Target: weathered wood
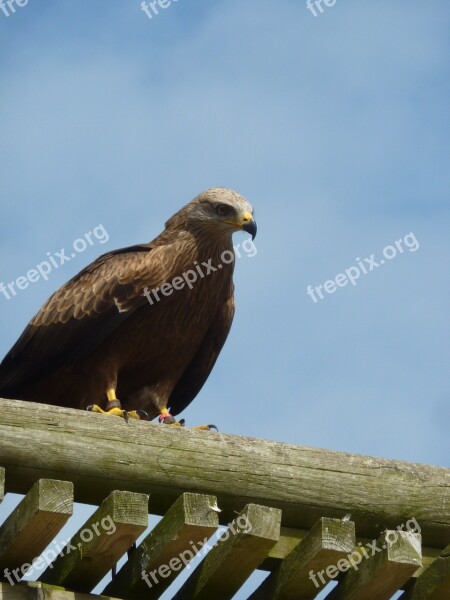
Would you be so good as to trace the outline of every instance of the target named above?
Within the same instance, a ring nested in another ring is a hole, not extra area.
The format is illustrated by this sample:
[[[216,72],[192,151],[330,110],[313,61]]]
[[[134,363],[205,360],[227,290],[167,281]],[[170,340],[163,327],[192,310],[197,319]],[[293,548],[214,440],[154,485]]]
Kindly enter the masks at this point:
[[[67,545],[65,551],[59,555],[39,578],[42,582],[61,586],[75,591],[88,592],[92,590],[113,567],[121,557],[132,545],[148,526],[148,495],[121,491],[113,491],[79,530]]]
[[[330,570],[328,580],[332,576],[331,569],[335,570],[333,577],[338,574],[338,570],[334,566],[341,560],[350,555],[355,545],[355,527],[353,522],[345,520],[321,518],[302,541],[291,552],[281,564],[278,569],[269,575],[255,592],[250,596],[251,600],[307,600],[315,598],[318,593],[328,582],[325,578],[321,578],[316,574]]]
[[[450,544],[441,554],[417,579],[410,582],[405,593],[401,596],[401,600],[439,600],[450,599]]]
[[[61,589],[56,589],[50,586],[37,582],[23,582],[16,585],[11,585],[7,583],[0,583],[0,600],[118,600],[111,597],[100,596],[69,591]]]
[[[172,582],[182,569],[199,551],[219,525],[216,509],[218,500],[214,496],[189,493],[184,493],[173,505],[166,514],[145,539],[131,554],[128,560],[113,580],[102,593],[129,599],[140,599],[144,597],[148,600],[159,597]]]
[[[300,529],[281,527],[280,534],[280,538],[276,545],[270,550],[267,558],[259,567],[260,570],[275,571],[280,565],[281,561],[285,559],[288,555],[307,535],[309,531]],[[421,575],[424,569],[428,568],[441,553],[440,549],[422,546],[422,567],[417,569],[413,576],[415,578]],[[370,548],[371,539],[357,536],[356,539],[357,544],[355,549],[363,553],[362,549],[366,546]],[[410,528],[414,533],[414,527]]]
[[[2,467],[0,467],[0,503],[1,503],[4,497],[4,493],[5,475],[5,469]]]
[[[31,567],[33,560],[38,557],[51,542],[73,513],[73,486],[72,482],[41,479],[34,484],[30,490],[0,528],[0,575],[3,575],[5,568],[14,571],[16,581],[20,580]]]
[[[448,469],[310,448],[217,433],[165,427],[143,421],[114,419],[83,411],[10,400],[0,400],[2,415],[0,430],[0,462],[8,471],[6,490],[22,493],[40,477],[68,478],[75,483],[76,500],[97,504],[120,483],[122,489],[151,494],[153,511],[162,515],[185,489],[216,495],[222,510],[222,522],[227,523],[248,503],[263,504],[283,509],[283,526],[310,529],[318,519],[324,516],[340,518],[350,511],[359,535],[373,539],[384,526],[394,529],[413,515],[421,525],[424,544],[441,549],[450,543],[450,482]]]
[[[421,541],[420,534],[392,530],[383,532],[376,542],[368,558],[357,555],[362,560],[358,564],[356,554],[352,565],[350,559],[345,569],[346,574],[331,593],[327,595],[326,600],[385,600],[401,589],[421,563]],[[339,570],[344,572],[344,566]]]
[[[300,529],[281,527],[280,530],[280,537],[277,543],[271,548],[265,561],[258,567],[263,570],[273,571],[279,567],[281,563],[300,542],[305,538],[309,531],[304,529]]]
[[[176,594],[172,600],[184,600],[188,598],[194,600],[228,600],[232,598],[251,574],[265,558],[269,550],[277,541],[279,537],[281,518],[281,510],[273,508],[249,504],[221,535],[216,544]]]

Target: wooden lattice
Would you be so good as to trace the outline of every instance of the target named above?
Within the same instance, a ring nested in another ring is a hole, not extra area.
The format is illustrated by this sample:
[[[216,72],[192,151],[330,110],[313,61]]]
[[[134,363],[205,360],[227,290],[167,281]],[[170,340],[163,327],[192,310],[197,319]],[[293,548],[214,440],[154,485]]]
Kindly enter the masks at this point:
[[[139,422],[133,422],[62,408],[0,399],[0,502],[5,490],[26,495],[0,528],[0,599],[86,600],[96,598],[91,591],[128,551],[127,561],[102,592],[103,597],[124,599],[158,599],[197,553],[203,556],[173,599],[231,600],[256,568],[269,572],[267,578],[251,596],[251,600],[313,599],[333,578],[339,582],[326,598],[335,599],[387,600],[398,590],[404,590],[402,599],[450,599],[450,482],[448,469],[347,454],[207,432],[198,432]],[[99,506],[40,577],[38,582],[17,584],[31,561],[51,543],[72,514],[74,501],[89,502]],[[133,545],[147,528],[149,511],[163,517],[136,549]],[[227,525],[216,544],[209,541],[220,525]]]

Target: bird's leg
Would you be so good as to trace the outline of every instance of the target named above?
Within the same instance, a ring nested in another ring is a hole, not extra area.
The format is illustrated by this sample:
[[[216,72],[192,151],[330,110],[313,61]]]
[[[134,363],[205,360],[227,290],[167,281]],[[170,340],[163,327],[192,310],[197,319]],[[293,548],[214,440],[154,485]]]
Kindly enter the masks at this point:
[[[184,426],[185,422],[184,419],[179,420],[181,421],[176,421],[175,419],[170,413],[167,408],[163,408],[160,413],[159,417],[158,418],[159,422],[167,425],[176,426]]]
[[[111,387],[106,391],[107,399],[108,400],[104,411],[100,406],[94,404],[87,407],[87,410],[98,413],[122,417],[127,421],[130,418],[144,420],[150,420],[146,412],[142,410],[127,411],[122,409],[120,400],[116,396],[116,392],[114,387]]]
[[[170,413],[167,409],[162,409],[159,418],[159,422],[167,425],[178,426],[185,426],[185,420],[181,419],[180,421],[176,421],[174,417]],[[204,425],[196,426],[190,429],[207,430],[216,429],[218,432],[218,428],[214,425]]]

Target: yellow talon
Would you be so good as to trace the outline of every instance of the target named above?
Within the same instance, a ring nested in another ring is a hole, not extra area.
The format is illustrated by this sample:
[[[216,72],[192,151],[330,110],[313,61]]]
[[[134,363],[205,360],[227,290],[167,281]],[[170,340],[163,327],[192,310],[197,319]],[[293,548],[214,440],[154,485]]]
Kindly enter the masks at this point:
[[[117,407],[115,407],[107,411],[103,411],[106,413],[104,414],[122,417],[126,419],[127,419],[127,411]]]
[[[135,410],[131,410],[133,411],[128,411],[128,417],[134,419],[142,420],[142,418],[143,417],[139,416],[139,412]],[[147,417],[145,420],[148,420],[148,414]],[[141,413],[143,412],[142,410]]]
[[[116,395],[115,388],[110,388],[105,392],[108,400],[106,407],[106,411],[99,406],[94,404],[87,407],[88,411],[109,415],[116,416],[124,418],[127,422],[130,418],[140,420],[149,420],[148,414],[144,411],[139,409],[138,410],[128,411],[121,408],[121,404]]]
[[[176,421],[175,419],[166,408],[160,411],[159,422],[166,425],[175,426],[180,426],[185,427],[185,420],[181,419],[180,421]],[[201,425],[191,428],[194,429],[201,430],[205,430],[209,431],[213,429],[218,430],[217,426],[210,424],[206,425]]]
[[[87,408],[92,412],[101,413],[101,414],[117,416],[125,418],[125,413],[127,412],[118,407],[114,407],[109,410],[104,410],[99,406],[94,404],[90,407]]]
[[[159,417],[159,422],[165,424],[165,425],[176,426],[184,426],[184,420],[176,421],[169,411],[168,412],[167,408],[161,410]]]

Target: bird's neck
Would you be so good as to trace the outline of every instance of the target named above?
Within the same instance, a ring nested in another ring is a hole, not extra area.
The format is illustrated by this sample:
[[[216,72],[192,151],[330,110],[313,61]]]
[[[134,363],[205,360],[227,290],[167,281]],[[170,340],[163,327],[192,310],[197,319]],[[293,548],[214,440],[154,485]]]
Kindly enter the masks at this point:
[[[216,235],[211,235],[211,231],[206,232],[181,230],[175,230],[166,229],[155,241],[155,245],[174,245],[182,254],[184,258],[184,262],[198,260],[207,261],[211,259],[213,264],[218,263],[224,252],[227,253],[233,252],[233,246],[231,233]]]

